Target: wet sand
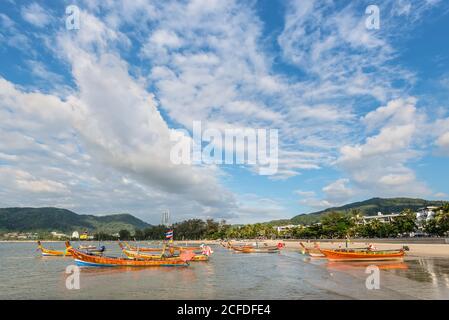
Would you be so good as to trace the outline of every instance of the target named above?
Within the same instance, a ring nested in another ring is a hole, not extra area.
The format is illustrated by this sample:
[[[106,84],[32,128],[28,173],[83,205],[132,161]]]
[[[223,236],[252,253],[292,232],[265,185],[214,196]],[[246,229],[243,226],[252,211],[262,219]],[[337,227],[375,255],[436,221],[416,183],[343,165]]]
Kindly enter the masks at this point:
[[[194,299],[258,299],[409,299],[449,299],[449,259],[439,258],[407,257],[404,262],[374,262],[332,263],[324,259],[314,259],[300,253],[297,241],[288,241],[286,250],[273,254],[240,254],[216,245],[211,247],[215,251],[209,262],[192,263],[188,268],[165,268],[161,267],[143,268],[80,268],[80,290],[69,290],[66,286],[67,277],[66,268],[74,263],[71,257],[43,257],[36,250],[35,243],[0,243],[0,299]],[[369,275],[366,268],[374,265],[379,268],[379,289],[371,289],[366,286]],[[116,242],[104,242],[110,256],[120,256],[121,252]],[[142,246],[154,246],[161,243],[145,241],[138,243]],[[62,249],[65,245],[61,242],[48,245],[55,249]],[[204,241],[188,242],[197,245]],[[76,247],[80,243],[72,243]]]

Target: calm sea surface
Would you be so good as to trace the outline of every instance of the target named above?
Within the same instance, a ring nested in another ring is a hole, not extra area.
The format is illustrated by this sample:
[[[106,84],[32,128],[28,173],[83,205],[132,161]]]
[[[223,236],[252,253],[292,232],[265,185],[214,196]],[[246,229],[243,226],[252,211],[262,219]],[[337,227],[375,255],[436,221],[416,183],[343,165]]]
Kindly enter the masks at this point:
[[[369,274],[365,273],[368,264],[360,263],[330,263],[322,259],[311,259],[295,251],[284,251],[278,254],[238,254],[218,246],[212,247],[215,251],[209,262],[195,262],[186,268],[115,268],[87,267],[81,268],[80,290],[67,290],[66,285],[66,267],[74,263],[70,257],[43,257],[37,252],[35,243],[0,243],[0,299],[449,299],[449,259],[438,258],[428,259],[408,257],[404,263],[377,263],[380,269],[380,290],[368,290],[365,283]],[[109,255],[121,255],[117,243],[105,242]],[[63,243],[46,243],[45,247],[63,250]]]

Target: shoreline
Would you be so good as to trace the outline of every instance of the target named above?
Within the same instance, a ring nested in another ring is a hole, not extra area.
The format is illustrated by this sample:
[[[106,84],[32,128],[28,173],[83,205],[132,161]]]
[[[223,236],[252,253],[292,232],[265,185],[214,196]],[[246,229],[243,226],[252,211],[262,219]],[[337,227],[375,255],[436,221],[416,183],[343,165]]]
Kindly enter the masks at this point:
[[[384,250],[398,249],[404,246],[408,246],[410,250],[406,254],[410,257],[445,258],[449,258],[449,243],[418,243],[418,241],[411,242],[406,239],[403,241],[388,241],[392,239],[372,239],[372,241],[367,241],[370,239],[364,239],[362,240],[349,241],[349,247],[366,247],[370,244],[374,245],[377,249]],[[302,250],[300,243],[301,241],[307,247],[313,247],[314,243],[318,243],[321,248],[343,248],[347,245],[345,239],[325,240],[318,241],[312,240],[265,240],[261,241],[254,239],[244,239],[246,240],[232,241],[234,243],[251,243],[255,242],[264,243],[268,245],[276,245],[280,242],[285,244],[285,249],[291,251]],[[175,240],[174,244],[184,245],[187,244],[197,244],[220,245],[221,241],[215,240]],[[0,240],[0,243],[35,243],[37,240]],[[65,242],[61,240],[43,240],[43,242],[52,243]],[[150,242],[153,240],[145,240],[139,242]],[[93,243],[98,241],[89,241]],[[106,243],[110,241],[102,241]]]
[[[380,239],[374,239],[371,241],[367,241],[364,239],[363,241],[357,240],[349,242],[349,247],[366,247],[370,244],[373,244],[377,249],[384,250],[398,249],[404,246],[408,246],[410,250],[406,252],[406,256],[413,257],[440,258],[449,258],[449,244],[445,243],[411,243],[406,240],[402,242],[388,242],[389,239],[384,239],[384,241],[379,241]],[[275,245],[281,242],[285,244],[284,248],[290,251],[301,250],[300,241],[307,247],[313,247],[314,243],[318,243],[321,248],[328,249],[341,247],[344,248],[346,244],[345,239],[337,239],[333,240],[318,241],[310,240],[290,240],[286,241],[282,240],[271,240],[257,241],[268,245]],[[193,240],[187,242],[191,244],[196,243],[215,244],[219,244],[221,241],[209,240],[202,241],[200,240]],[[248,243],[256,242],[256,239],[247,239],[245,240],[231,242],[237,243],[250,242]],[[175,243],[187,243],[184,241],[175,241]]]

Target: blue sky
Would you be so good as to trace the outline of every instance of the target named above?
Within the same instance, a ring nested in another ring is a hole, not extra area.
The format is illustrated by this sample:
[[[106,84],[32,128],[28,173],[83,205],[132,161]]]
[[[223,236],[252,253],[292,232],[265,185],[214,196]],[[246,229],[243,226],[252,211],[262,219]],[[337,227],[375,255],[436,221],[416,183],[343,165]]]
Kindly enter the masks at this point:
[[[23,1],[5,0],[0,3],[0,206],[59,206],[81,213],[99,214],[129,212],[151,223],[159,223],[162,210],[170,209],[174,221],[195,217],[225,219],[234,224],[279,219],[373,197],[416,197],[430,199],[448,199],[449,102],[449,4],[441,0],[359,1],[355,2],[306,0],[299,1],[217,1]],[[169,138],[178,128],[191,132],[193,121],[200,121],[205,129],[261,128],[279,130],[279,165],[275,175],[259,175],[257,169],[248,165],[174,165],[169,158],[174,143]],[[79,10],[80,30],[67,30],[65,9],[74,4]],[[380,29],[366,28],[366,8],[374,3],[379,9]]]

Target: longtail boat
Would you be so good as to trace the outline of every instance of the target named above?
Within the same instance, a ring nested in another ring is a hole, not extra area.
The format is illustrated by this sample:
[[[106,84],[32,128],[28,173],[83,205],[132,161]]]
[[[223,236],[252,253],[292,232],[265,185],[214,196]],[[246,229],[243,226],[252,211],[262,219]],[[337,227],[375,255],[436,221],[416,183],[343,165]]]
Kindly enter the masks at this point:
[[[189,261],[188,257],[181,256],[177,259],[160,259],[154,260],[142,259],[134,258],[134,259],[115,257],[111,257],[94,255],[80,251],[71,247],[70,242],[66,242],[67,251],[71,253],[77,265],[82,266],[89,266],[112,267],[143,267],[166,266],[180,266],[184,267],[189,265],[188,261]]]
[[[244,248],[240,251],[243,253],[276,253],[280,251],[281,250],[277,247],[272,247],[262,248],[253,247],[255,248]]]
[[[276,246],[270,246],[264,245],[266,246],[252,245],[242,245],[238,246],[232,245],[231,246],[232,249],[238,252],[245,253],[275,253],[280,251],[280,249],[284,246],[280,243]]]
[[[92,245],[79,245],[78,249],[83,250],[92,250],[97,248],[96,246]]]
[[[139,251],[127,250],[125,246],[120,242],[118,243],[122,251],[128,258],[135,259],[157,260],[160,259],[179,259],[180,255],[173,255],[168,257],[164,256],[164,249],[161,254],[150,254],[140,253]],[[194,252],[194,255],[191,261],[207,261],[209,260],[209,256],[205,254],[195,254]],[[191,251],[189,250],[182,250],[181,253],[185,251]]]
[[[399,260],[403,260],[405,253],[404,249],[392,250],[364,250],[356,249],[352,250],[350,249],[328,250],[324,249],[320,249],[321,253],[323,253],[329,261],[378,261]]]
[[[145,252],[158,252],[163,251],[164,248],[162,247],[156,248],[140,247],[132,246],[125,241],[123,241],[124,245],[128,248],[128,250],[134,251]],[[198,251],[202,251],[202,248],[200,247],[179,246],[174,246],[172,247],[176,250],[182,251],[180,250],[191,250],[196,252]]]
[[[37,240],[38,248],[42,254],[42,256],[71,256],[71,253],[66,250],[64,251],[53,250],[44,248],[39,240],[38,242]]]
[[[78,248],[79,250],[94,254],[100,255],[104,253],[106,250],[105,246],[98,246],[100,247],[92,246],[86,246],[80,245]]]
[[[308,248],[301,242],[300,241],[300,245],[303,249],[303,254],[306,254],[312,257],[317,258],[321,258],[326,256],[320,251],[320,250],[317,245],[315,248]]]

